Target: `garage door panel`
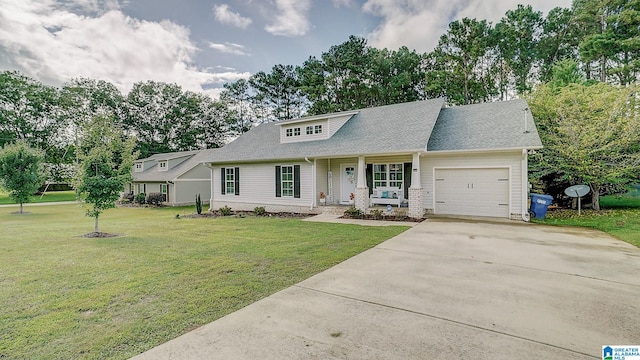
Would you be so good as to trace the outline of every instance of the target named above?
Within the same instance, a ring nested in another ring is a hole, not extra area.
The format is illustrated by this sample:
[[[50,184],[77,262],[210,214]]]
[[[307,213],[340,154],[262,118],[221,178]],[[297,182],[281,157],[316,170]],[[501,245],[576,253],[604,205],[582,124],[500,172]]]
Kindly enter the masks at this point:
[[[509,217],[509,168],[491,168],[483,169],[468,168],[463,169],[435,169],[435,214],[464,215],[502,217]]]

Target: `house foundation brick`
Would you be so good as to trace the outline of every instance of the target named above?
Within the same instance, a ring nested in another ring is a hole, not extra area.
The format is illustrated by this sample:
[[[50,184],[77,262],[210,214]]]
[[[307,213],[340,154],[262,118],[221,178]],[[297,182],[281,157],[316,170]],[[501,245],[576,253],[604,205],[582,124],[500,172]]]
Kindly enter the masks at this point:
[[[415,188],[411,187],[409,190],[409,207],[408,216],[412,218],[423,218],[424,214],[424,210],[422,205],[423,203],[423,188]]]

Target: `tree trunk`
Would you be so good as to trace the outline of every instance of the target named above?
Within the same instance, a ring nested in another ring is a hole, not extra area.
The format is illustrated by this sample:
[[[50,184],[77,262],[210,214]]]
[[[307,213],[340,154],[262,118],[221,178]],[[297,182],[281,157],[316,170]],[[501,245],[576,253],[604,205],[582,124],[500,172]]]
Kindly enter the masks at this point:
[[[23,203],[20,203],[19,206],[20,207],[19,212],[21,214],[23,214]]]
[[[98,221],[98,216],[95,217],[94,228],[94,232],[99,232]]]
[[[601,186],[599,185],[591,184],[592,198],[592,209],[600,211],[600,190]]]

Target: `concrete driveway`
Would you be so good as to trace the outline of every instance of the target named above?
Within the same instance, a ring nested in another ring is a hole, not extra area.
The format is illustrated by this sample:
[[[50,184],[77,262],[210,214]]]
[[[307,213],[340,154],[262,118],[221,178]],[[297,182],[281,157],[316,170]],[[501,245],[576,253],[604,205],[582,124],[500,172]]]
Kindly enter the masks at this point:
[[[400,235],[313,277],[138,356],[133,359],[515,359],[601,359],[602,345],[640,345],[640,250],[599,232],[580,229],[551,227],[514,223],[491,223],[441,219],[426,221]]]

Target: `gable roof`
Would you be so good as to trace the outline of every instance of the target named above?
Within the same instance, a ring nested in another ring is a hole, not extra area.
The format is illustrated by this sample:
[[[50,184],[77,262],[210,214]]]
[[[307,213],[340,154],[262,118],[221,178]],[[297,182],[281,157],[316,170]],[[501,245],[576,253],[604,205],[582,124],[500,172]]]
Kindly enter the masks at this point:
[[[165,171],[158,171],[158,165],[157,163],[141,172],[133,172],[133,182],[161,182],[172,181],[192,169],[196,166],[208,161],[211,161],[209,159],[214,157],[214,153],[221,149],[206,149],[202,150],[180,152],[156,154],[148,158],[139,160],[137,161],[145,161],[149,159],[158,161],[162,161],[186,156],[190,156],[188,159],[175,166],[172,168]]]
[[[443,108],[439,116],[427,145],[427,151],[491,150],[502,149],[530,149],[541,148],[542,144],[526,100],[514,100]],[[525,132],[525,115],[527,124],[527,132]]]
[[[260,161],[298,159],[306,157],[328,157],[399,153],[424,151],[439,113],[444,104],[444,99],[431,99],[422,101],[411,102],[317,116],[308,119],[319,119],[333,117],[342,114],[351,114],[351,118],[329,139],[289,143],[280,143],[280,128],[283,124],[302,121],[308,118],[295,119],[276,123],[268,123],[257,126],[220,149],[209,161],[221,163],[228,162]]]

